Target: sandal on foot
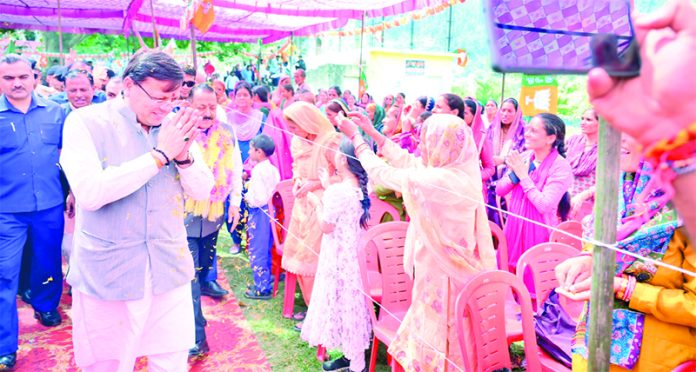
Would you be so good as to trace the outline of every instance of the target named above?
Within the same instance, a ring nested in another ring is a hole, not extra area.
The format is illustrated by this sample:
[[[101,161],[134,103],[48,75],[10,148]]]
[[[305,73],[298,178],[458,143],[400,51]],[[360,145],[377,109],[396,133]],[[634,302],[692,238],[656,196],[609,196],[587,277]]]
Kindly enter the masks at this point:
[[[301,321],[305,319],[306,315],[306,311],[302,311],[300,312],[295,313],[292,315],[292,319],[296,321]]]
[[[304,323],[300,322],[296,324],[295,324],[293,328],[295,331],[300,332],[302,331],[302,324]]]

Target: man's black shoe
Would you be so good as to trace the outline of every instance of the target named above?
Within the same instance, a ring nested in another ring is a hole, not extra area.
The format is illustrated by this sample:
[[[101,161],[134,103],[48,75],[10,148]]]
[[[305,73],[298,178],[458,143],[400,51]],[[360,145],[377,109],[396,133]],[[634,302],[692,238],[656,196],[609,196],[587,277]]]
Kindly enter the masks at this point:
[[[214,298],[220,298],[228,294],[229,292],[221,287],[216,281],[212,281],[208,282],[201,282],[201,295],[202,295]]]
[[[62,320],[61,316],[57,310],[45,312],[34,311],[34,317],[39,320],[41,324],[47,327],[52,327],[57,326],[61,324]]]
[[[8,370],[14,367],[16,363],[16,353],[13,353],[9,354],[0,356],[0,371]]]
[[[209,346],[206,339],[197,343],[196,344],[193,348],[189,349],[189,357],[198,357],[208,353],[209,351]]]
[[[31,304],[31,289],[24,289],[26,290],[21,290],[19,294],[20,294],[21,300],[27,304]]]

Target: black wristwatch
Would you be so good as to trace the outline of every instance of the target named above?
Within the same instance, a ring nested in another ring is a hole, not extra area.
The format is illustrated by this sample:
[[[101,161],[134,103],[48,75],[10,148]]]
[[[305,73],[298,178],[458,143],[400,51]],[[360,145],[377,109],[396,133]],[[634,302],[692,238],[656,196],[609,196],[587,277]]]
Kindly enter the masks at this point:
[[[186,159],[182,161],[180,161],[176,159],[173,160],[176,165],[179,166],[185,165],[189,165],[193,163],[193,158],[189,153]]]

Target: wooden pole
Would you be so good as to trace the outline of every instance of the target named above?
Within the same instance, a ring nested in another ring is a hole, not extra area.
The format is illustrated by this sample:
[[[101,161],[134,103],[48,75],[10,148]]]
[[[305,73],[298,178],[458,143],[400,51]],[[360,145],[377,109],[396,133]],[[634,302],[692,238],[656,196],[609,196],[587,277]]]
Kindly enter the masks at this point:
[[[451,52],[452,31],[452,27],[453,15],[452,5],[449,5],[449,14],[448,27],[447,48],[447,52]]]
[[[289,50],[288,63],[288,69],[291,73],[294,67],[294,32],[291,32],[290,37],[290,45],[288,46]]]
[[[593,259],[589,335],[589,348],[588,371],[609,371],[610,347],[612,336],[612,314],[614,297],[613,280],[615,274],[616,256],[614,252],[606,248],[595,246],[593,250]],[[616,235],[618,207],[620,164],[620,132],[609,126],[605,120],[601,118],[600,123],[598,150],[599,157],[597,163],[597,178],[594,214],[602,218],[595,218],[594,226],[595,232],[595,239],[601,242],[612,244],[616,241]]]
[[[191,44],[191,48],[193,63],[193,67],[196,72],[198,72],[198,64],[197,57],[196,44],[195,31],[193,25],[189,25],[190,27]]]
[[[361,82],[363,74],[363,43],[364,39],[365,21],[365,12],[363,12],[362,15],[361,25],[360,44],[359,67],[358,81],[359,83],[357,100],[359,101],[364,93],[360,91]]]
[[[153,44],[153,49],[158,47],[160,45],[159,42],[159,35],[157,30],[154,12],[154,9],[153,0],[149,0],[149,2],[151,9],[151,19],[153,30],[153,40],[154,46]]]
[[[505,79],[506,75],[503,71],[502,76],[502,81],[501,94],[500,105],[502,105],[502,103],[505,99]]]
[[[62,24],[61,5],[60,0],[57,0],[58,22],[59,52],[60,56],[59,58],[61,66],[65,64],[65,60],[63,52],[63,41],[62,28]]]

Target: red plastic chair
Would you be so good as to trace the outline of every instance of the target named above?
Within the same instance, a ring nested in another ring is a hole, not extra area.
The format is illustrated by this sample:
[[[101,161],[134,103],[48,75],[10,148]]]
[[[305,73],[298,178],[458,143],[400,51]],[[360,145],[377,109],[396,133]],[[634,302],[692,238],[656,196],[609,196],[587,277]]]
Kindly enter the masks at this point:
[[[505,313],[506,301],[511,291],[516,295],[520,303],[523,332],[524,347],[528,371],[571,371],[549,357],[538,348],[534,327],[534,322],[530,295],[523,283],[513,274],[503,271],[487,271],[479,274],[466,283],[457,298],[455,308],[457,333],[464,362],[463,371],[490,371],[506,368],[511,369],[512,365],[508,349],[505,326]],[[473,345],[466,343],[464,328],[465,322],[469,322],[474,338]],[[468,351],[473,349],[476,361],[468,359]]]
[[[506,237],[503,231],[495,222],[489,221],[489,224],[493,239],[494,247],[498,252],[497,256],[498,260],[498,269],[505,271],[509,271],[508,266],[508,246],[507,242]]]
[[[572,236],[567,235],[563,233],[556,231],[552,231],[550,235],[549,241],[556,243],[563,243],[572,247],[576,248],[577,252],[578,251],[582,250],[582,241],[575,237],[582,237],[583,231],[582,224],[577,221],[565,221],[557,226],[556,228],[565,232],[572,235]]]
[[[545,301],[552,289],[558,287],[558,282],[556,278],[555,271],[556,266],[569,258],[577,256],[578,252],[575,248],[563,243],[554,243],[548,242],[536,245],[522,254],[518,260],[516,276],[522,281],[524,281],[525,270],[529,269],[533,277],[534,288],[528,288],[529,291],[536,294],[536,302],[534,308],[534,312],[538,311],[539,306]]]
[[[381,223],[382,218],[386,215],[390,215],[393,221],[400,221],[400,217],[398,211],[394,207],[378,198],[374,193],[369,196],[371,201],[370,212],[370,218],[368,221],[368,233],[364,234],[362,238],[359,246],[364,249],[366,255],[368,274],[368,280],[371,289],[369,293],[375,301],[380,302],[382,295],[382,290],[381,275],[378,262],[376,245],[370,241],[372,234],[368,239],[369,232],[369,228],[373,227]]]
[[[280,277],[282,270],[281,265],[284,243],[288,228],[294,203],[294,196],[292,193],[292,180],[284,180],[277,185],[271,201],[268,205],[269,214],[276,219],[275,224],[271,228],[273,236],[275,249],[272,250],[272,272],[274,276],[274,297],[277,293]],[[296,289],[296,275],[286,271],[286,277],[283,310],[283,316],[289,318],[293,316],[294,300],[294,296]],[[280,208],[275,207],[280,206]]]
[[[371,204],[370,207],[370,217],[368,221],[368,227],[372,227],[380,224],[384,216],[388,214],[392,217],[392,221],[400,221],[401,219],[398,210],[388,203],[380,199],[374,194],[370,194],[369,196]]]
[[[375,244],[382,274],[382,288],[381,309],[377,318],[374,306],[370,300],[366,302],[368,310],[371,315],[374,334],[369,372],[373,372],[375,367],[378,347],[380,340],[388,346],[394,338],[401,322],[410,306],[413,282],[406,273],[403,264],[404,246],[408,222],[397,221],[384,223],[371,228],[368,232],[369,240]],[[365,250],[360,249],[358,253],[358,259],[365,292],[369,294],[370,288]],[[387,358],[391,360],[392,370],[397,369],[396,362],[393,358]]]

